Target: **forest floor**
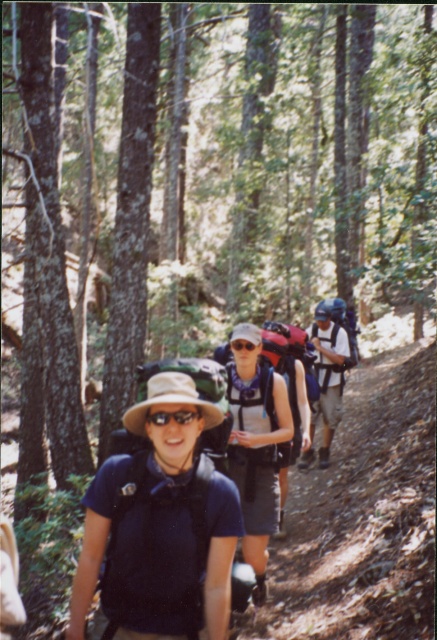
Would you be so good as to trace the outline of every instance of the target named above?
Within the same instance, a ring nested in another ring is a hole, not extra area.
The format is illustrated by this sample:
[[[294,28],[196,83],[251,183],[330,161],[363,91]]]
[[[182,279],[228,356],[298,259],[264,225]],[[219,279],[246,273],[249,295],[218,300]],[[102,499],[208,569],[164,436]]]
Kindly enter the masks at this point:
[[[270,543],[269,581],[270,593],[267,605],[257,610],[251,607],[237,618],[240,640],[431,640],[434,636],[435,500],[435,337],[429,337],[413,344],[400,344],[393,350],[386,350],[386,345],[373,344],[382,352],[364,358],[358,367],[349,374],[344,397],[345,419],[334,440],[331,456],[331,466],[326,470],[319,470],[316,463],[305,473],[294,467],[289,472],[290,491],[286,506],[287,540]],[[18,419],[18,402],[11,402],[9,391],[3,398],[3,428],[11,427],[10,435],[2,437],[2,509],[11,505],[16,466],[15,426]],[[58,628],[53,634],[29,633],[20,639],[58,638]],[[8,366],[3,371],[8,386]],[[316,434],[316,449],[320,444],[320,434]]]

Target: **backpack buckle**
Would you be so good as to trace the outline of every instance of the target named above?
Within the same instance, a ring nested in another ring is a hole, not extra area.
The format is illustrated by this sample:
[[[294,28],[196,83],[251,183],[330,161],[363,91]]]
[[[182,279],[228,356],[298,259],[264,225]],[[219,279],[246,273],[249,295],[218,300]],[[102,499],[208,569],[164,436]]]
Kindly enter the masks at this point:
[[[131,482],[120,488],[120,494],[124,496],[131,496],[135,494],[137,490],[137,486],[135,483]]]

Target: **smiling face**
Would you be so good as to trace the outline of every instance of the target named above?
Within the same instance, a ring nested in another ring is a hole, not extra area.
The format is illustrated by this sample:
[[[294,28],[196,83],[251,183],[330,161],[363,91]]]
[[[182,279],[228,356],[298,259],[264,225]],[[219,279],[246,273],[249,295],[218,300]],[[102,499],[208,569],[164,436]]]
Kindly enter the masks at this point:
[[[155,453],[158,462],[165,472],[171,475],[190,468],[193,461],[193,452],[198,438],[204,427],[204,419],[198,416],[199,407],[193,404],[177,403],[154,404],[150,409],[145,428],[148,436],[154,445]],[[174,415],[170,416],[167,424],[161,426],[155,425],[151,418],[157,414],[162,413],[174,414],[179,412],[191,412],[194,417],[185,424],[179,424]]]

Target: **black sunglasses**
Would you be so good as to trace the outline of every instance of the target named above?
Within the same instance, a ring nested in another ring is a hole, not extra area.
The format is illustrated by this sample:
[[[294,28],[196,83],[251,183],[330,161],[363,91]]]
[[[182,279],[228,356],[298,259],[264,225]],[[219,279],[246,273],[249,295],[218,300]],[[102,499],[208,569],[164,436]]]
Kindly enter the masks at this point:
[[[187,425],[192,423],[194,419],[201,417],[200,412],[197,412],[180,410],[175,412],[166,412],[162,411],[154,414],[149,414],[146,419],[150,422],[157,426],[164,426],[168,424],[172,418],[180,425]]]
[[[253,351],[256,347],[257,346],[252,343],[248,342],[245,343],[236,341],[231,343],[231,347],[235,350],[238,351],[242,351],[240,350],[245,349],[248,351]]]

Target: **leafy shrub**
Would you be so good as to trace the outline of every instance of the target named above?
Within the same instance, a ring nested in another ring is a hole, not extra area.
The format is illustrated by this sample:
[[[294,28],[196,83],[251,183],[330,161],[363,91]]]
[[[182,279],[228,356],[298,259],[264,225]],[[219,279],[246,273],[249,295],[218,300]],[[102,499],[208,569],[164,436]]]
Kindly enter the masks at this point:
[[[30,506],[28,516],[18,521],[15,526],[15,530],[20,557],[20,585],[30,624],[46,623],[50,620],[54,624],[62,622],[66,616],[71,590],[72,580],[75,570],[82,540],[84,512],[79,502],[91,478],[83,476],[69,476],[71,490],[53,490],[45,485],[25,484],[17,490],[17,499]]]

